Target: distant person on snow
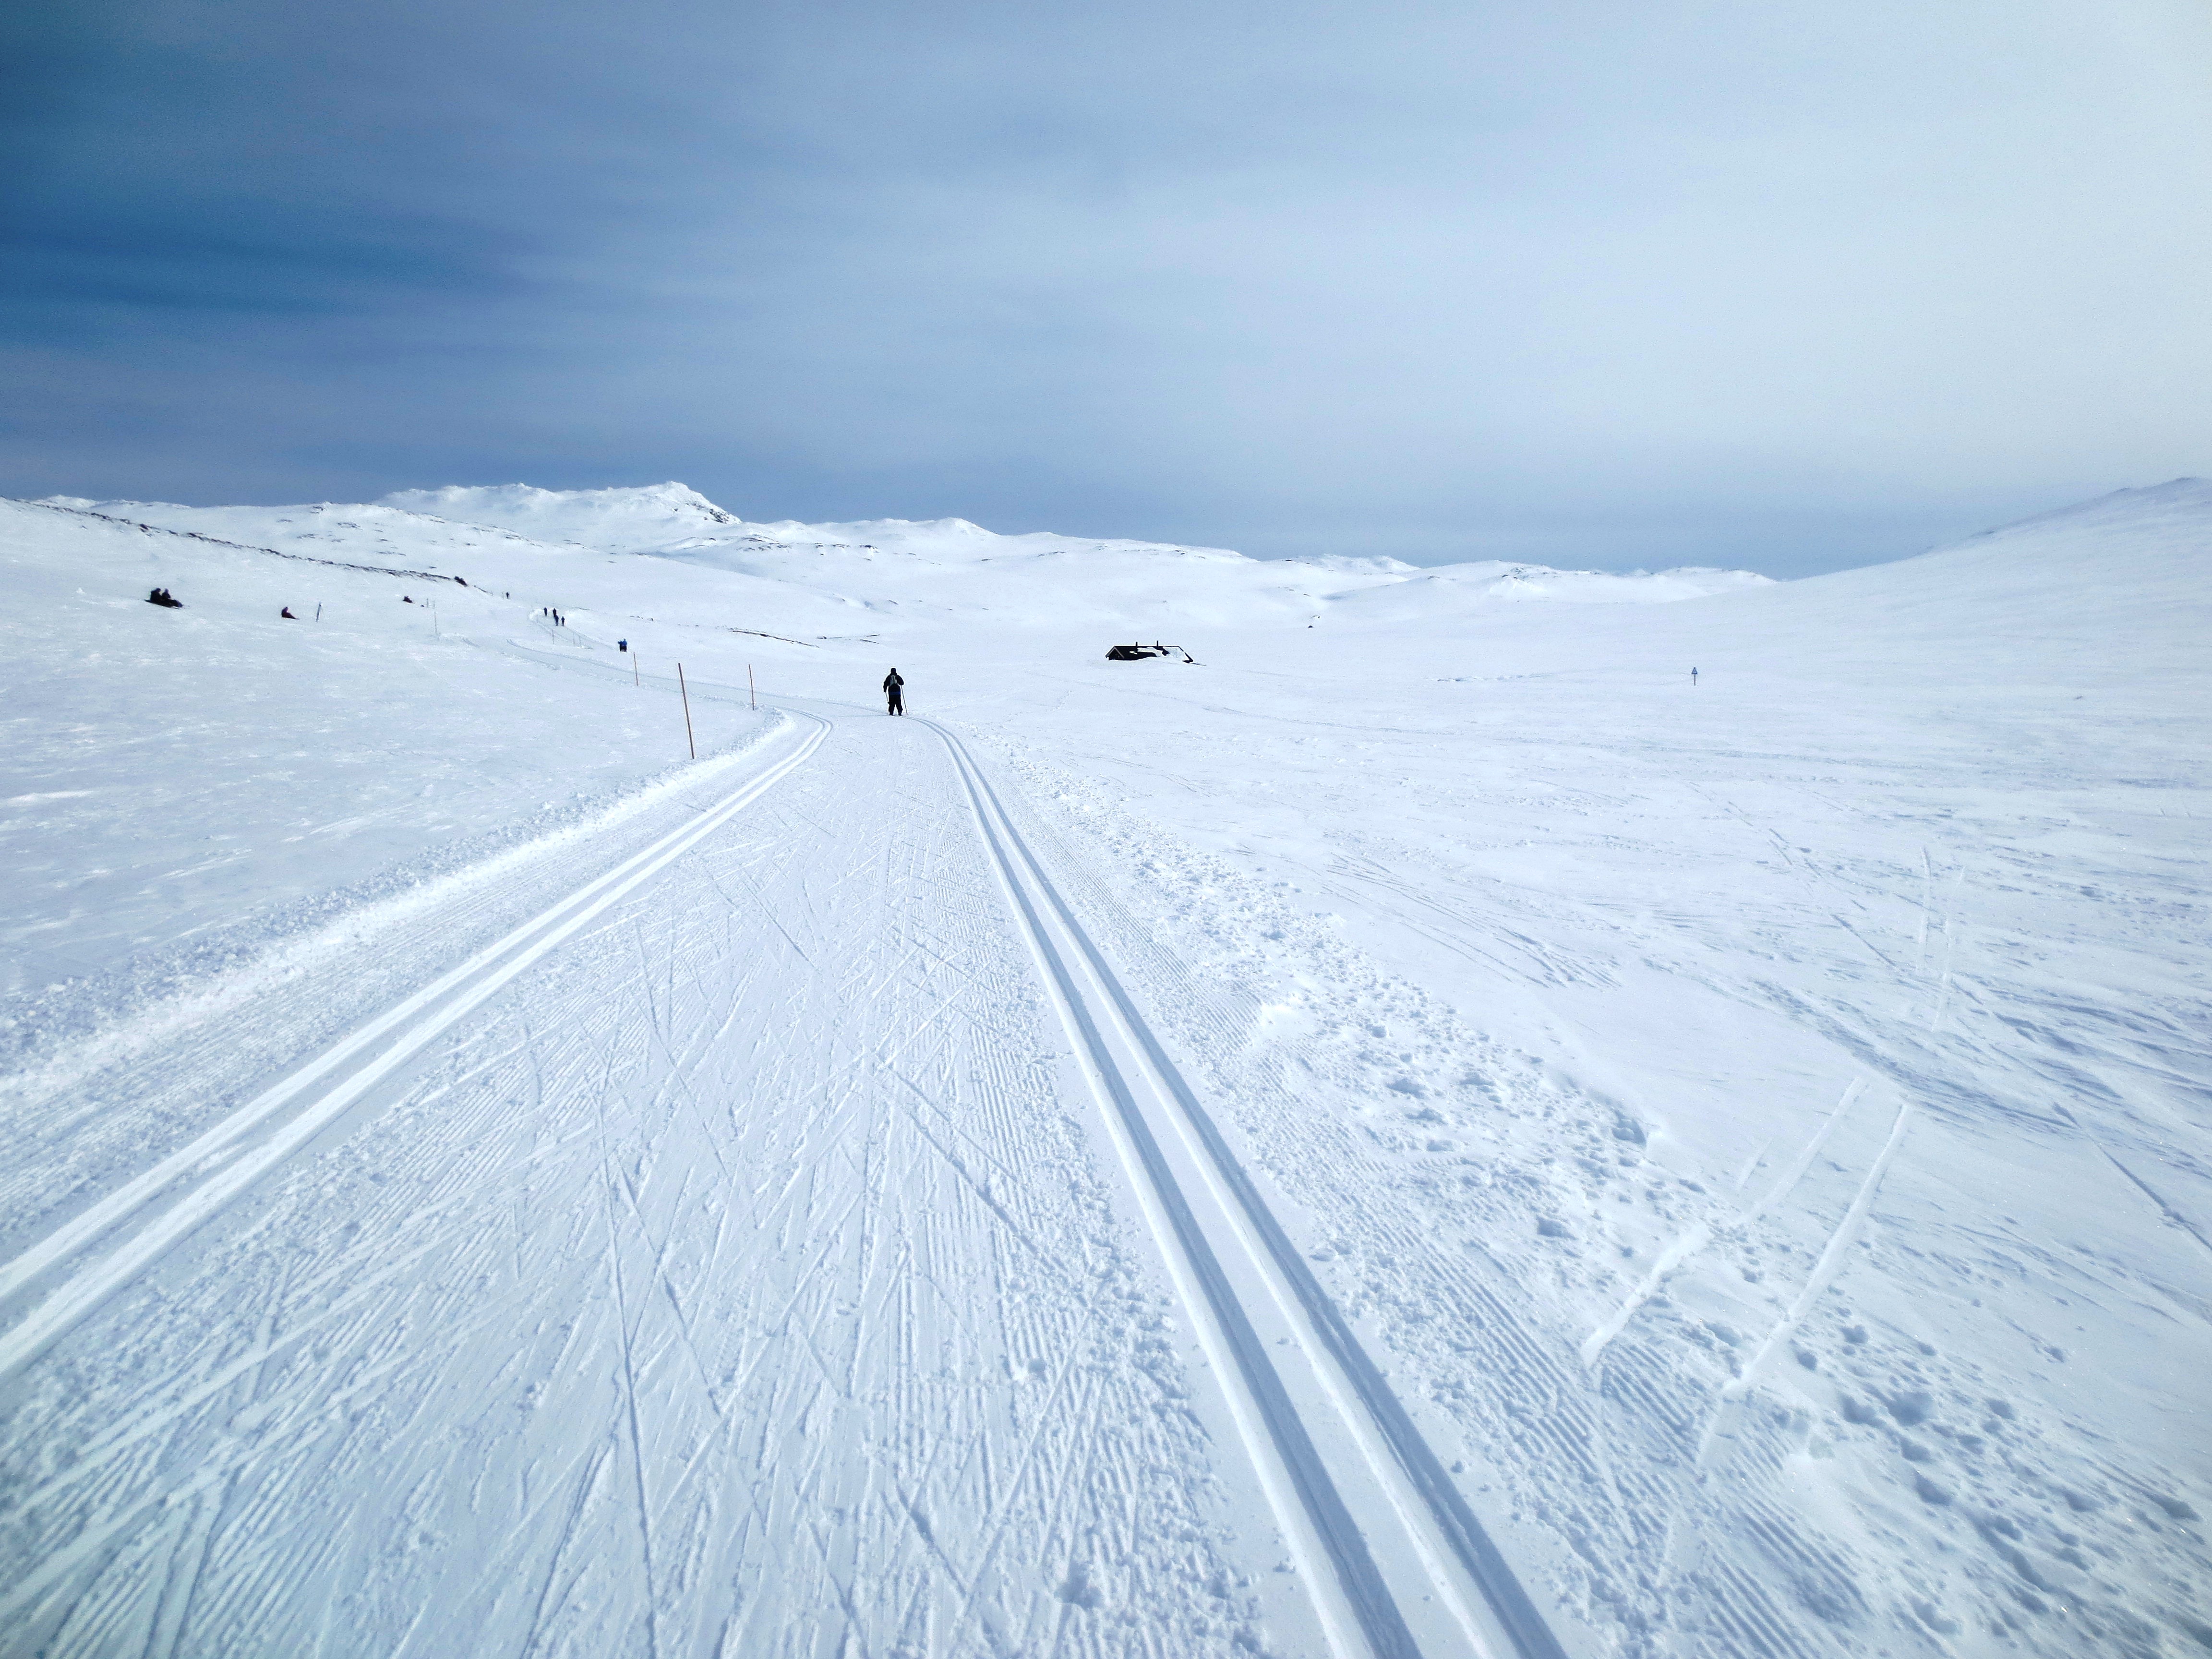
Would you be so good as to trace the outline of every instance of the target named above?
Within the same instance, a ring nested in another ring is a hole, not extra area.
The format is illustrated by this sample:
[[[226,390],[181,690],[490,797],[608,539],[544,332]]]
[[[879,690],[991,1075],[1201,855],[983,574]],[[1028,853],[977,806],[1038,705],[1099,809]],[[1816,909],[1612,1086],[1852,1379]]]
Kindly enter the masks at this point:
[[[887,713],[891,715],[904,715],[902,694],[903,678],[894,666],[882,683],[887,699]]]
[[[155,587],[149,594],[148,603],[164,608],[182,608],[182,602],[175,600],[166,587]]]
[[[289,610],[288,605],[280,609],[280,617],[283,619],[297,619]]]

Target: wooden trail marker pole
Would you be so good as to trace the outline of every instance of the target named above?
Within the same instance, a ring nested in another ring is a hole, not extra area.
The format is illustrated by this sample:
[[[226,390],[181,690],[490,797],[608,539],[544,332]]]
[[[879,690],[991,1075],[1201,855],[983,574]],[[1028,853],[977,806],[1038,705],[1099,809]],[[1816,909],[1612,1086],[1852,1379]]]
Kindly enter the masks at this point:
[[[679,677],[679,690],[683,702],[687,732],[687,744],[690,748],[691,759],[696,760],[696,744],[688,704],[688,689],[684,678],[683,666],[680,662],[677,665]]]
[[[755,686],[752,666],[748,664],[748,673],[749,695],[751,708],[757,710],[757,690]]]
[[[639,671],[638,659],[638,653],[631,653],[633,659],[634,679],[634,685],[641,685],[641,680]]]

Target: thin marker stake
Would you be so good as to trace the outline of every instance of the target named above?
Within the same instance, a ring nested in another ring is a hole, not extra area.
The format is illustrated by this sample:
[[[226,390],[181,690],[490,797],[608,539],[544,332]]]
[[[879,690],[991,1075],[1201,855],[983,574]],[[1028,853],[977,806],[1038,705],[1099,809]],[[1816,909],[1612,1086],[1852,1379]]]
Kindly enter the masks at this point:
[[[749,663],[748,671],[749,695],[751,708],[757,710],[757,690],[755,684],[752,667]]]
[[[633,652],[634,685],[641,685],[641,680],[640,677],[638,661],[638,653]]]
[[[692,724],[688,705],[688,689],[685,683],[683,666],[679,661],[678,665],[679,678],[679,691],[683,701],[687,732],[687,742],[690,750],[690,757],[696,761],[696,741],[693,736]]]

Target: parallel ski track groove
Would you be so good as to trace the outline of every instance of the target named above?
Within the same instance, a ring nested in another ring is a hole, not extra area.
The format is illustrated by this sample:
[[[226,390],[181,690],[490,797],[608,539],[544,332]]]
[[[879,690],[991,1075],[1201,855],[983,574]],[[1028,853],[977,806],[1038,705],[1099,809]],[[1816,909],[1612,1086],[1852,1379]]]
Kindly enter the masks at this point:
[[[611,906],[678,859],[808,760],[831,727],[826,720],[799,713],[812,726],[793,751],[754,774],[712,807],[564,896],[428,985],[368,1022],[198,1136],[0,1266],[0,1304],[17,1296],[167,1198],[174,1200],[65,1277],[0,1334],[0,1378],[14,1374],[70,1327],[214,1216],[452,1024]]]
[[[1565,1651],[1390,1387],[1286,1233],[1012,819],[981,769],[950,730],[925,718],[956,761],[983,835],[1052,981],[1050,988],[1084,1036],[1200,1283],[1237,1356],[1244,1379],[1325,1544],[1364,1635],[1378,1655],[1415,1654],[1419,1651],[1256,1334],[1192,1212],[1029,896],[1031,888],[1048,904],[1159,1081],[1165,1085],[1310,1322],[1428,1510],[1437,1534],[1481,1593],[1520,1659],[1565,1659]]]

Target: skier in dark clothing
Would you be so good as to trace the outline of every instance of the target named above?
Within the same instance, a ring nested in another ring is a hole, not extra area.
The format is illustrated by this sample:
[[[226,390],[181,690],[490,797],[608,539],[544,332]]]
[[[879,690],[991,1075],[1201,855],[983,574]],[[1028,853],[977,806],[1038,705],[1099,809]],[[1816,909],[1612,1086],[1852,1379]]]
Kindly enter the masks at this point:
[[[167,608],[183,608],[182,602],[175,600],[166,587],[155,587],[150,592],[148,602],[160,607]]]
[[[894,666],[882,683],[887,699],[887,713],[892,715],[903,715],[902,678]]]
[[[283,619],[297,619],[287,605],[280,609],[280,617]]]

